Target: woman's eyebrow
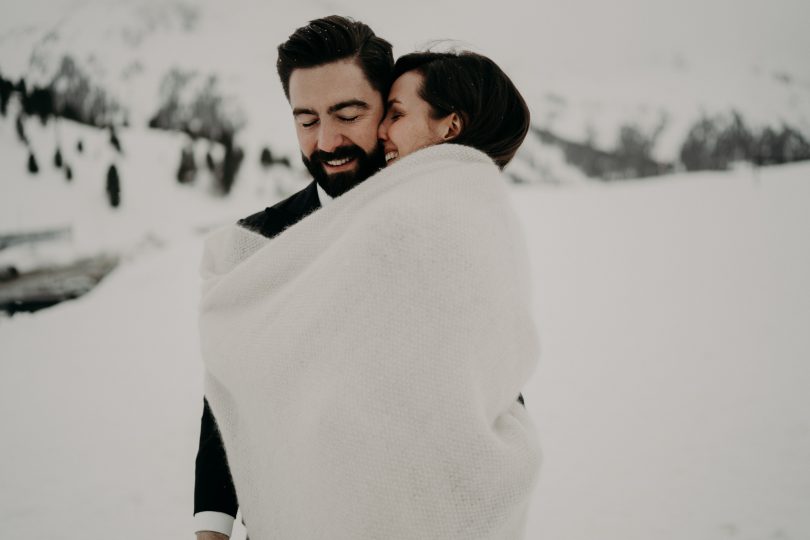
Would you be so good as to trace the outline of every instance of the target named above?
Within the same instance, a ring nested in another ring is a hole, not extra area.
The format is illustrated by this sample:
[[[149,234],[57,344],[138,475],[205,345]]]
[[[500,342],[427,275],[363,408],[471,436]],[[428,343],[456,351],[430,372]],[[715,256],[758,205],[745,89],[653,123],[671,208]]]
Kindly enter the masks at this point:
[[[327,110],[327,114],[332,114],[342,109],[350,107],[357,107],[363,109],[368,109],[369,105],[365,102],[357,99],[351,99],[336,104],[331,106]]]
[[[388,101],[386,106],[389,108],[394,104],[401,104],[400,100],[399,100],[395,98],[388,100]]]

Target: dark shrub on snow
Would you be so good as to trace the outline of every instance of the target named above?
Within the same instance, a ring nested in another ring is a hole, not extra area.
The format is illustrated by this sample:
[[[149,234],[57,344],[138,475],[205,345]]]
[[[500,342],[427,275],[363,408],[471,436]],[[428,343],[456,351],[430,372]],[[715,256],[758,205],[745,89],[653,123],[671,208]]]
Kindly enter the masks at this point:
[[[114,209],[120,205],[120,178],[115,164],[111,164],[108,170],[106,181],[106,190],[110,204]]]

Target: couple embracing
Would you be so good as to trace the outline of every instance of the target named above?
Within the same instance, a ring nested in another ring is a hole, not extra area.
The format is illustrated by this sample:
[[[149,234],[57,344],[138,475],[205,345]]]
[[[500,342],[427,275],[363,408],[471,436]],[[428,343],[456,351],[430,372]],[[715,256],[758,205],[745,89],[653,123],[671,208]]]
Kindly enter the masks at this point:
[[[278,72],[293,115],[303,159],[314,180],[308,187],[276,205],[213,232],[205,240],[199,325],[205,376],[205,397],[195,483],[195,528],[200,539],[228,536],[238,503],[251,540],[474,539],[521,539],[540,461],[536,432],[520,393],[537,364],[538,346],[531,306],[530,279],[525,242],[500,171],[512,158],[529,130],[529,109],[509,78],[490,59],[474,53],[412,53],[394,61],[390,45],[362,23],[336,15],[309,22],[279,47]]]

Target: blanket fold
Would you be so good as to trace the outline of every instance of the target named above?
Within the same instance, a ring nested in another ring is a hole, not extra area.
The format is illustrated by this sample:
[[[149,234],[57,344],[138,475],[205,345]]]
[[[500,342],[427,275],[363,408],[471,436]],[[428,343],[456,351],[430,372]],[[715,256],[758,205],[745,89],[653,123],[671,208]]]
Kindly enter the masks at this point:
[[[243,515],[251,540],[286,539],[521,539],[540,460],[534,424],[516,399],[536,365],[538,351],[525,242],[500,173],[488,157],[472,148],[441,144],[412,153],[271,239],[235,225],[220,228],[207,237],[201,268],[203,290],[199,323],[205,374],[205,392],[221,433]]]

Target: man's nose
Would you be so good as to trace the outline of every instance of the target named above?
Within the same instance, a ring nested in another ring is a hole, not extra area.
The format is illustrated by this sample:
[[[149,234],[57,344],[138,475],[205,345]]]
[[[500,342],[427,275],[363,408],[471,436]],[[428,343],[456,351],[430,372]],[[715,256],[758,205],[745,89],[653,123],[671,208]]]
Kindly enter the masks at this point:
[[[320,127],[318,138],[318,149],[327,152],[332,152],[343,144],[343,136],[340,130],[328,122],[323,122]]]

